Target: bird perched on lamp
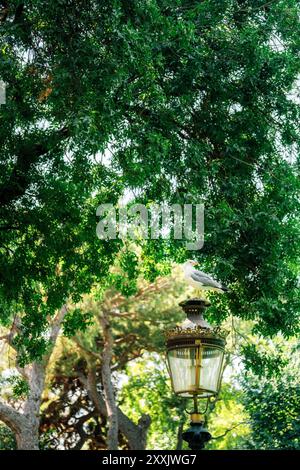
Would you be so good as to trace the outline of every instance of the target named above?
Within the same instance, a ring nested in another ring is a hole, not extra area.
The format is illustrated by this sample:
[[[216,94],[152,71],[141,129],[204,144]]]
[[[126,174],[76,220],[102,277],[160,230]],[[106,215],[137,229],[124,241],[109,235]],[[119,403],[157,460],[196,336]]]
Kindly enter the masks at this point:
[[[219,282],[215,280],[209,275],[201,271],[198,270],[193,267],[198,265],[198,262],[191,260],[187,260],[183,265],[183,267],[185,278],[189,284],[202,292],[205,291],[213,291],[223,293],[230,290],[226,286]]]

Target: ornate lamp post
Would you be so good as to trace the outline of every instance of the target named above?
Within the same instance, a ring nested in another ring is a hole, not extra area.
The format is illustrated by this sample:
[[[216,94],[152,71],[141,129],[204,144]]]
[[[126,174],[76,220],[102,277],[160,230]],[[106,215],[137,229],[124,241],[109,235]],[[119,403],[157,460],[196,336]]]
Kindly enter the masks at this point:
[[[190,299],[179,304],[187,314],[187,319],[180,325],[166,332],[167,360],[173,391],[180,396],[193,398],[194,408],[191,413],[191,426],[183,435],[183,439],[187,441],[191,449],[196,450],[204,448],[205,444],[211,437],[210,433],[205,429],[203,416],[199,413],[197,399],[202,398],[208,400],[218,394],[220,387],[225,344],[227,333],[219,327],[213,328],[203,318],[204,310],[211,304],[207,301],[202,299]]]

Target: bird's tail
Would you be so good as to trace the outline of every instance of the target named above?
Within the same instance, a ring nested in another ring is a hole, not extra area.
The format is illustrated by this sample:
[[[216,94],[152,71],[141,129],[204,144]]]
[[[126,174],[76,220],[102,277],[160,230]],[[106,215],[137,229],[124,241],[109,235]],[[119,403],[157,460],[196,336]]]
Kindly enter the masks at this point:
[[[226,286],[223,284],[221,284],[221,288],[223,292],[230,292],[230,289]]]

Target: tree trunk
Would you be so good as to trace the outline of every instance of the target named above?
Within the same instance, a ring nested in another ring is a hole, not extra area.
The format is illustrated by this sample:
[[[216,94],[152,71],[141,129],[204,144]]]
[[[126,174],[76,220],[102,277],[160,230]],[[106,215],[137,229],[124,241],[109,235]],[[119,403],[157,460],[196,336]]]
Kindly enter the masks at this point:
[[[27,421],[26,425],[24,425],[16,434],[17,450],[39,450],[39,418],[34,417],[34,418]]]
[[[46,370],[52,351],[59,333],[62,322],[67,310],[64,305],[55,318],[51,326],[50,341],[52,346],[49,350],[48,354],[44,356],[41,362],[34,362],[29,366],[25,367],[24,369],[18,368],[20,372],[27,381],[29,386],[29,393],[22,412],[16,410],[11,406],[0,401],[0,419],[12,430],[15,435],[18,450],[39,450],[39,435],[40,413],[40,408],[43,390],[44,390]],[[10,334],[6,339],[12,347],[12,338]]]
[[[104,311],[101,322],[103,333],[104,346],[102,354],[102,365],[101,369],[102,375],[102,383],[104,391],[104,397],[107,413],[108,427],[107,442],[108,450],[118,450],[118,413],[111,376],[111,363],[113,351],[113,339],[108,318]]]
[[[17,442],[18,450],[39,450],[39,434],[40,412],[40,408],[43,390],[44,390],[46,369],[46,363],[34,362],[32,365],[28,374],[28,379],[30,392],[24,407],[24,424],[21,429],[19,434],[16,438]]]
[[[131,421],[118,406],[117,410],[118,414],[118,423],[120,432],[125,436],[129,444],[130,450],[143,450],[146,448],[147,434],[151,421],[150,416],[143,414],[136,425],[133,421]],[[90,398],[101,416],[107,416],[107,408],[103,396],[97,391],[97,383],[95,369],[90,363],[88,366],[88,377],[80,376],[81,381],[87,390]]]
[[[18,450],[39,450],[39,414],[38,414],[32,410],[32,413],[25,414],[17,411],[12,407],[1,402],[0,403],[0,420],[4,422],[13,432],[15,436]]]

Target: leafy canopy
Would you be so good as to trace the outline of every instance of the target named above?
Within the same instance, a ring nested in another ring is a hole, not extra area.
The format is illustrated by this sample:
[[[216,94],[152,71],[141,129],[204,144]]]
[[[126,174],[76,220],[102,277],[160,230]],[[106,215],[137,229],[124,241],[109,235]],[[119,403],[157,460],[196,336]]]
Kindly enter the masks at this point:
[[[282,0],[270,2],[242,0],[171,1],[165,0],[103,1],[36,0],[22,3],[14,0],[1,3],[0,76],[7,84],[7,104],[0,107],[0,194],[1,206],[0,249],[0,292],[2,321],[8,323],[16,311],[23,314],[19,345],[32,357],[42,354],[46,346],[47,318],[70,297],[75,301],[95,283],[105,278],[110,261],[120,247],[120,241],[100,242],[95,236],[95,208],[101,202],[116,202],[125,189],[133,190],[140,202],[162,201],[182,203],[204,202],[206,210],[206,236],[204,250],[196,254],[205,268],[230,285],[233,293],[227,299],[215,299],[213,316],[218,322],[230,312],[243,318],[257,319],[256,330],[266,335],[272,335],[281,330],[286,336],[297,332],[299,321],[299,290],[297,284],[299,252],[299,183],[297,161],[299,138],[299,106],[295,98],[295,85],[299,72],[299,13],[297,0]],[[151,275],[156,275],[156,264],[166,257],[181,260],[187,257],[180,242],[168,243],[150,242],[145,244],[142,257]]]

